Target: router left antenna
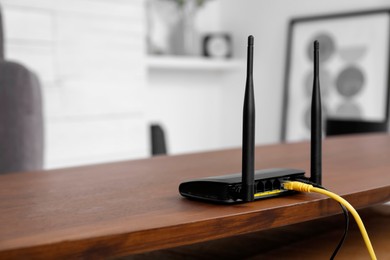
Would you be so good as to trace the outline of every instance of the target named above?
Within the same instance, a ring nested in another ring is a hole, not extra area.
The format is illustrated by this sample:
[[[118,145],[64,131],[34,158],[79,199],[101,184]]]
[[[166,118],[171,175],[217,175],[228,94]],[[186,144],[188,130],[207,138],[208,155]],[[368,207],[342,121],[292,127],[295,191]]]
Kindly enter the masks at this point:
[[[247,72],[245,92],[243,114],[243,134],[242,157],[242,200],[246,202],[254,200],[254,173],[255,163],[254,159],[255,151],[255,104],[254,96],[253,77],[253,54],[254,38],[251,34],[248,38],[247,57]]]

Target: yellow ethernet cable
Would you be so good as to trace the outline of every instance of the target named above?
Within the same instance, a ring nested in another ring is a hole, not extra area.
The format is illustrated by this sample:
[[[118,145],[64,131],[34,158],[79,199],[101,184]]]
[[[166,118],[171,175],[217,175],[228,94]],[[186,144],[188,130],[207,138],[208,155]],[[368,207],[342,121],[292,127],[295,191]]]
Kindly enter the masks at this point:
[[[377,259],[373,248],[366,230],[362,221],[359,215],[352,205],[344,199],[338,195],[329,191],[319,188],[317,188],[312,185],[296,181],[287,182],[283,183],[283,188],[288,190],[292,190],[304,192],[314,192],[322,194],[327,196],[337,201],[346,207],[350,212],[354,218],[359,228],[371,258],[371,259],[375,260]]]

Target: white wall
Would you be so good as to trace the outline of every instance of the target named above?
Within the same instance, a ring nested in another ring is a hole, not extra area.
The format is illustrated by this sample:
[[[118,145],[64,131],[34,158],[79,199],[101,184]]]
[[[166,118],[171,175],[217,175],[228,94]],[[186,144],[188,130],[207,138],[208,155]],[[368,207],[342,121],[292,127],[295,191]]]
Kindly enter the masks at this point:
[[[144,0],[131,1],[123,0],[0,0],[3,9],[5,28],[6,59],[17,61],[37,72],[41,80],[44,104],[45,134],[45,167],[50,168],[143,157],[148,155],[148,141],[144,102],[144,95],[146,82]]]
[[[254,75],[256,98],[257,114],[256,118],[257,122],[256,137],[257,143],[270,143],[279,142],[280,138],[282,109],[283,83],[285,70],[286,50],[287,32],[289,20],[294,17],[309,16],[334,13],[385,8],[390,8],[390,2],[387,0],[331,0],[323,1],[301,0],[243,0],[239,1],[233,0],[224,0],[220,2],[221,8],[221,28],[232,32],[236,41],[235,48],[235,52],[238,56],[245,57],[245,50],[244,46],[247,36],[252,33],[255,37],[255,50]],[[239,91],[232,91],[231,96],[233,97],[238,95]]]
[[[219,30],[228,32],[233,35],[234,50],[235,58],[245,59],[246,53],[247,36],[252,33],[255,37],[255,45],[254,78],[256,98],[256,144],[262,144],[275,143],[280,142],[286,53],[288,25],[290,19],[294,17],[372,9],[390,6],[389,1],[379,0],[350,1],[342,0],[322,1],[296,0],[292,1],[284,0],[245,0],[241,1],[231,0],[211,1],[199,14],[198,29],[202,32]],[[245,72],[241,70],[237,70],[217,74],[213,73],[185,72],[155,73],[149,74],[149,80],[151,91],[151,98],[156,106],[151,106],[154,112],[150,113],[152,121],[161,122],[166,129],[171,153],[198,151],[209,149],[219,149],[227,147],[237,147],[241,145],[242,111],[245,77]]]
[[[229,93],[232,88],[239,88],[243,90],[243,83],[238,86],[231,86],[227,79],[233,74],[237,74],[242,75],[244,71],[239,68],[225,71],[216,71],[198,70],[189,69],[153,71],[149,73],[149,93],[148,97],[149,117],[151,122],[156,122],[161,124],[165,130],[167,137],[167,143],[170,154],[218,149],[231,146],[236,146],[240,143],[241,139],[240,133],[232,135],[231,125],[238,125],[240,130],[240,123],[232,117],[226,116],[234,114],[228,100],[230,97]],[[243,91],[237,98],[239,101],[239,110],[241,111]]]
[[[148,69],[146,62],[144,0],[131,1],[127,0],[0,0],[5,14],[6,32],[6,54],[8,58],[22,62],[40,74],[43,84],[47,135],[46,166],[53,167],[143,157],[148,155],[148,123],[160,122],[166,130],[170,154],[241,146],[242,108],[245,80],[245,67],[222,71],[208,70],[178,70],[159,71]],[[354,1],[338,0],[320,1],[298,0],[215,0],[208,2],[198,15],[197,26],[200,33],[226,31],[233,35],[235,58],[245,58],[247,35],[252,34],[256,36],[255,63],[255,82],[257,117],[256,144],[274,143],[280,141],[284,70],[288,20],[292,17],[390,7],[388,0],[358,0]]]
[[[241,116],[245,82],[245,62],[242,62],[242,66],[226,70],[188,69],[149,69],[148,77],[149,81],[147,107],[149,121],[160,123],[165,129],[169,153],[174,154],[186,152],[193,152],[241,146]],[[229,32],[229,30],[222,30],[220,22],[220,1],[210,1],[201,8],[197,14],[196,27],[200,35],[207,33],[225,31]]]

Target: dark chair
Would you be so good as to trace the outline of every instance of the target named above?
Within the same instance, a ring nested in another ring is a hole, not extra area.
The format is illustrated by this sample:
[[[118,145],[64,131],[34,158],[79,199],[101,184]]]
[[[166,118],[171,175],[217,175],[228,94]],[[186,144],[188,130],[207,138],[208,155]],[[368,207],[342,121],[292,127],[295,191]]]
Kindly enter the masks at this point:
[[[354,120],[336,119],[330,119],[330,118],[326,120],[326,135],[329,136],[341,135],[350,134],[367,133],[384,132],[388,132],[388,122],[380,122],[358,121]]]
[[[37,76],[26,68],[18,63],[6,61],[4,53],[3,30],[1,12],[0,8],[0,174],[4,173],[26,171],[42,169],[43,165],[43,147],[44,149],[42,102],[40,85]]]
[[[152,124],[150,127],[151,139],[151,152],[152,156],[160,155],[164,155],[167,154],[167,150],[165,138],[165,134],[163,129],[160,125],[156,124]]]

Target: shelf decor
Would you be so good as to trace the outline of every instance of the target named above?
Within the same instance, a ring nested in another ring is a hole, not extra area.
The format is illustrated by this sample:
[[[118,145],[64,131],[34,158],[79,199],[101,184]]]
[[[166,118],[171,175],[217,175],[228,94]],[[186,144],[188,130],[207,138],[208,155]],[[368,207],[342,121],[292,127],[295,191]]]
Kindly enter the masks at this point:
[[[211,34],[208,34],[204,36],[203,41],[203,54],[205,57],[214,58],[230,58],[232,55],[232,43],[231,36],[227,33],[215,33]]]
[[[196,55],[197,51],[199,35],[195,27],[195,20],[196,14],[198,7],[198,1],[194,0],[174,0],[177,4],[178,19],[173,28],[170,39],[171,49],[173,55]]]
[[[148,29],[148,54],[171,55],[188,55],[192,56],[201,54],[200,37],[195,25],[196,18],[199,8],[203,7],[207,0],[148,0],[147,3]]]

